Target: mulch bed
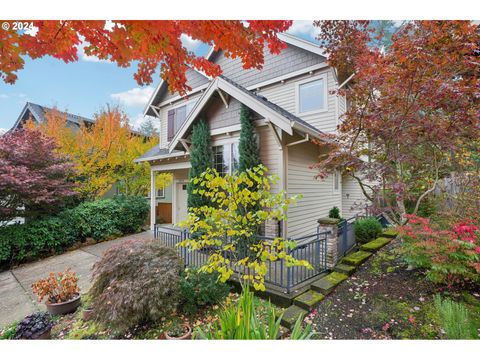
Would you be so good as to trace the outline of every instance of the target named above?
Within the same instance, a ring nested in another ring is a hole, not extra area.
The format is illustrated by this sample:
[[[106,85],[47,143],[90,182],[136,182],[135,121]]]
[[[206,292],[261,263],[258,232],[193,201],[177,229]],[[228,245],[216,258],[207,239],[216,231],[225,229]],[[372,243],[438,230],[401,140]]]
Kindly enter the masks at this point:
[[[401,259],[398,250],[400,240],[396,239],[373,256],[364,264],[348,279],[338,286],[334,292],[318,305],[317,309],[307,316],[306,322],[312,323],[317,333],[315,339],[430,339],[442,338],[443,333],[438,324],[436,312],[433,305],[433,295],[443,290],[426,280],[424,274],[417,270],[409,270],[407,266]],[[480,301],[479,291],[473,291],[468,292]]]

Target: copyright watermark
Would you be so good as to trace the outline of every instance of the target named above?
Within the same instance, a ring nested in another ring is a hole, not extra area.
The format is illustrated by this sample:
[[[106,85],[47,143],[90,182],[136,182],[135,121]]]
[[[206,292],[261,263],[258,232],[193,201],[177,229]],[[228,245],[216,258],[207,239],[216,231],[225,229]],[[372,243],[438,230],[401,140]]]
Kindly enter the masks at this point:
[[[26,31],[33,30],[34,28],[33,22],[12,21],[11,22],[7,21],[3,21],[1,26],[4,31],[12,30],[15,31]]]

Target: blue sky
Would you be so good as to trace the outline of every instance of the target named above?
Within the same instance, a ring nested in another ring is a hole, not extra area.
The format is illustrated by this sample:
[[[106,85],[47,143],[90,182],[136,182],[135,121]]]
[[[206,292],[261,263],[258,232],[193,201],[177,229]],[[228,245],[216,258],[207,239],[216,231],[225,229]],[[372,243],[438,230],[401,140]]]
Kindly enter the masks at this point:
[[[19,72],[17,82],[13,85],[9,85],[0,80],[0,129],[8,129],[13,125],[27,101],[50,107],[55,106],[60,109],[86,117],[91,117],[108,103],[120,105],[128,115],[132,125],[136,126],[143,121],[143,109],[151,94],[160,81],[159,74],[154,75],[154,81],[151,85],[143,87],[138,86],[133,77],[136,67],[120,68],[113,63],[101,61],[94,57],[88,57],[80,49],[78,62],[66,64],[62,61],[49,57],[35,60],[25,59],[24,69]],[[289,32],[311,41],[315,39],[315,29],[310,21],[295,21]],[[208,50],[204,44],[185,37],[183,40],[186,47],[200,55],[205,54]]]

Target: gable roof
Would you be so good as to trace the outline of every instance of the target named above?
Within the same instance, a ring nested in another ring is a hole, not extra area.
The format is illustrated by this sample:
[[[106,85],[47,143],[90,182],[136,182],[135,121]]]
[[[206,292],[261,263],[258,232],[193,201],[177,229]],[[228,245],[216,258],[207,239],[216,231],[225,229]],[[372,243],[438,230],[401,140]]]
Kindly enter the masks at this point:
[[[327,58],[327,54],[319,45],[290,34],[286,33],[281,33],[276,35],[279,39],[289,45],[297,47],[322,57]],[[151,105],[158,104],[163,95],[168,89],[167,83],[162,79],[150,98],[145,107],[143,114],[148,115],[155,116],[155,112],[151,109]],[[214,47],[211,47],[208,53],[205,58],[210,61],[222,50],[215,50]],[[193,68],[189,68],[192,70],[206,77],[210,80],[213,80],[204,74]],[[202,90],[204,87],[202,85]],[[195,88],[191,89],[194,90]]]
[[[258,95],[248,90],[231,80],[221,75],[212,82],[203,95],[197,102],[181,127],[172,140],[169,146],[169,152],[173,152],[180,140],[185,135],[192,125],[194,121],[213,94],[217,91],[222,91],[230,95],[287,133],[293,135],[293,129],[317,138],[326,139],[326,134],[316,128],[310,124],[279,106],[269,101],[264,97]]]
[[[28,110],[35,120],[40,123],[45,120],[46,113],[53,110],[53,109],[38,104],[27,102],[12,128],[12,130],[17,128],[21,122],[25,120],[25,115]],[[83,122],[90,123],[94,123],[94,120],[77,115],[65,112],[60,112],[61,114],[66,115],[67,121],[78,126]]]

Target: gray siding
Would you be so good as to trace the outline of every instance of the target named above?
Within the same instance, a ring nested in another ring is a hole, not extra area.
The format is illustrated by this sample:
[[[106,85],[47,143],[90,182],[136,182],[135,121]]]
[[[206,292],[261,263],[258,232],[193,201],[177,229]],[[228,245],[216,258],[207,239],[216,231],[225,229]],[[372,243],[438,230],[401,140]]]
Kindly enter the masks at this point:
[[[291,45],[290,44],[287,48],[283,49],[281,53],[277,55],[271,55],[267,48],[264,51],[265,60],[262,70],[254,69],[245,70],[240,59],[232,59],[225,57],[224,52],[220,51],[215,57],[213,61],[221,66],[224,75],[242,86],[246,87],[281,76],[305,68],[324,62],[325,58]]]
[[[240,115],[241,103],[237,100],[232,98],[229,102],[229,106],[227,109],[221,99],[216,97],[210,101],[204,113],[205,118],[208,119],[208,125],[211,130],[230,126],[235,125],[240,123]]]
[[[209,79],[204,76],[196,71],[192,70],[193,69],[188,69],[186,72],[187,81],[187,85],[191,87],[193,89],[202,85],[208,84],[209,80]],[[173,94],[169,92],[166,88],[163,95],[157,100],[157,104],[166,101],[175,97],[178,96],[178,93],[173,93]]]
[[[287,237],[298,237],[315,233],[317,226],[317,220],[321,217],[327,216],[330,209],[334,206],[341,207],[341,191],[334,193],[333,188],[333,176],[330,176],[324,180],[317,180],[314,178],[318,171],[309,167],[313,164],[318,161],[319,150],[319,146],[309,143],[302,143],[288,148],[287,187],[287,191],[290,196],[302,193],[303,197],[295,206],[291,206],[288,211],[287,228]]]
[[[270,101],[290,112],[298,116],[320,130],[326,132],[335,132],[337,125],[337,112],[336,95],[329,92],[336,89],[337,83],[332,69],[328,68],[316,71],[312,74],[307,74],[291,79],[286,80],[283,84],[279,83],[260,89],[259,94],[266,97]],[[327,79],[327,111],[304,115],[298,114],[297,107],[297,95],[296,90],[299,82],[310,78],[314,78],[321,75],[326,75]]]
[[[342,216],[347,219],[356,215],[365,213],[365,207],[368,203],[357,181],[349,176],[342,176]]]

